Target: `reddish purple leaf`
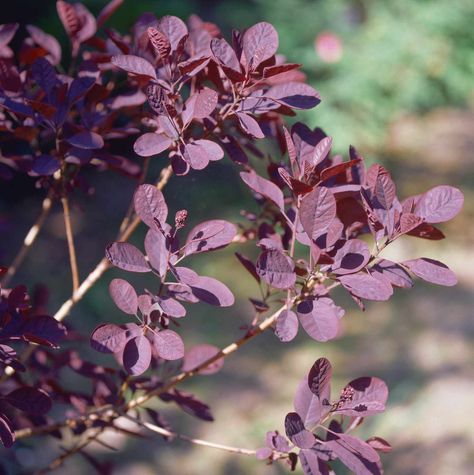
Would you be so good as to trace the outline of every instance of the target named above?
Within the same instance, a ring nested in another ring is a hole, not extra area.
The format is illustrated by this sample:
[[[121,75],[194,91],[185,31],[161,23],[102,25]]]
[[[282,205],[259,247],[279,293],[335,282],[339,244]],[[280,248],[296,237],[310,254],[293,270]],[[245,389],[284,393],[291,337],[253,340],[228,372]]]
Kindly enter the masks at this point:
[[[138,187],[134,195],[134,205],[136,213],[145,224],[152,229],[156,229],[155,219],[158,220],[162,227],[164,226],[168,213],[168,209],[162,192],[152,185],[145,184]]]
[[[366,441],[371,447],[380,452],[387,453],[392,451],[392,448],[390,444],[382,438],[380,437],[375,437],[377,436],[367,439]]]
[[[205,252],[221,248],[230,244],[233,240],[237,233],[237,227],[228,221],[220,220],[212,220],[201,223],[193,228],[187,236],[185,248],[185,255],[196,254],[196,253]]]
[[[237,112],[236,115],[239,121],[240,126],[245,133],[251,136],[256,138],[261,139],[265,137],[265,135],[260,126],[258,122],[250,115],[243,112]]]
[[[297,309],[297,313],[301,324],[308,335],[317,341],[324,342],[334,338],[338,335],[340,327],[339,314],[341,309],[335,305],[330,299],[321,298],[316,300],[307,299],[298,304]]]
[[[109,292],[113,300],[117,307],[125,313],[133,315],[137,314],[138,304],[138,298],[135,290],[130,283],[125,280],[121,279],[113,279],[110,283],[109,288]]]
[[[218,93],[212,89],[206,87],[193,94],[186,102],[185,110],[183,113],[183,121],[186,125],[188,123],[193,119],[203,119],[209,116],[214,110],[218,101]]]
[[[200,300],[211,305],[225,307],[232,306],[235,301],[233,294],[223,283],[210,277],[198,276],[197,280],[191,284],[189,284],[193,295]]]
[[[302,449],[298,454],[304,475],[329,475],[330,473],[327,464],[322,460],[318,456],[316,450],[306,449]]]
[[[377,272],[387,279],[391,285],[402,288],[411,288],[413,284],[412,280],[409,274],[399,265],[391,261],[384,259],[380,259],[370,270],[371,273]]]
[[[260,22],[246,30],[243,36],[242,44],[247,63],[252,69],[256,69],[261,63],[270,58],[275,54],[278,48],[278,34],[274,27],[270,23],[264,22]]]
[[[147,30],[148,36],[158,58],[165,60],[167,59],[169,55],[171,50],[171,46],[169,41],[166,35],[157,29],[150,26]]]
[[[377,201],[377,207],[381,207],[389,211],[396,196],[396,190],[395,185],[388,172],[385,168],[377,164],[373,164],[368,170],[366,176],[366,180],[368,185]]]
[[[355,273],[363,268],[369,261],[371,254],[368,246],[364,241],[357,239],[350,239],[344,243],[344,244],[336,253],[334,257],[334,263],[331,267],[331,271],[339,275]]]
[[[244,80],[245,76],[241,73],[240,65],[235,52],[225,39],[221,38],[213,38],[211,41],[210,46],[214,57],[222,68],[227,77],[233,81],[238,82]]]
[[[27,25],[26,28],[30,36],[35,43],[49,53],[48,57],[52,65],[57,66],[60,62],[62,53],[60,44],[54,36],[48,34],[39,28],[33,25]]]
[[[185,353],[182,370],[185,371],[191,371],[199,366],[206,361],[212,358],[220,352],[219,348],[215,346],[207,344],[200,344],[191,348]],[[199,370],[199,374],[206,375],[216,374],[224,365],[224,358],[220,358],[204,368]]]
[[[221,147],[217,144],[209,140],[201,139],[185,145],[184,150],[184,157],[189,163],[193,169],[200,170],[204,169],[208,165],[209,161],[217,161],[223,158],[224,153]]]
[[[449,186],[437,186],[422,195],[416,204],[415,209],[415,213],[429,223],[438,223],[447,221],[455,217],[461,211],[464,201],[463,193],[459,189]]]
[[[98,16],[97,17],[97,27],[100,28],[115,12],[122,4],[125,0],[110,0],[100,12]]]
[[[132,55],[121,55],[117,56],[113,56],[111,60],[112,64],[130,73],[134,74],[148,77],[153,79],[157,79],[156,72],[154,66],[146,60],[140,57]]]
[[[285,289],[292,288],[296,281],[296,275],[294,271],[295,267],[293,260],[282,252],[278,250],[269,250],[261,253],[258,259],[256,266],[257,273],[266,283],[275,288],[280,289]]]
[[[256,269],[255,264],[248,258],[239,253],[234,253],[240,262],[245,268],[254,278],[257,282],[260,282],[260,277],[257,272]]]
[[[177,50],[179,46],[181,41],[188,35],[188,30],[185,23],[179,18],[175,16],[163,16],[158,22],[157,29],[161,31],[168,39],[173,52]]]
[[[51,409],[52,403],[50,396],[43,390],[34,388],[34,387],[25,386],[12,391],[3,397],[8,403],[18,409],[33,415],[44,415]]]
[[[184,345],[180,336],[175,332],[171,330],[156,331],[155,329],[151,336],[154,348],[159,357],[166,360],[176,360],[184,357]]]
[[[267,79],[274,76],[290,71],[297,69],[301,67],[301,64],[290,63],[286,63],[284,64],[283,64],[272,66],[265,67],[263,71],[263,77]]]
[[[298,332],[298,319],[295,313],[290,310],[283,310],[278,316],[276,321],[275,332],[280,341],[284,342],[288,342],[294,339]]]
[[[439,261],[427,258],[420,258],[418,259],[410,260],[402,262],[404,266],[408,267],[410,271],[418,277],[428,282],[445,286],[453,286],[457,284],[457,279],[453,271],[450,270],[446,265]]]
[[[300,209],[300,220],[304,230],[310,239],[315,240],[320,236],[325,233],[336,216],[336,201],[333,194],[328,188],[322,187],[316,187],[312,192],[308,194],[302,199]]]
[[[106,247],[106,258],[115,266],[126,271],[143,273],[152,271],[151,270],[143,254],[136,247],[129,243],[125,242],[115,242]]]
[[[84,130],[65,140],[70,144],[75,147],[82,149],[90,149],[94,150],[103,148],[104,144],[103,138],[98,134],[90,131]]]
[[[167,247],[166,238],[162,233],[153,229],[149,229],[146,235],[144,243],[145,249],[149,262],[154,269],[157,270],[161,277],[165,277],[168,267],[168,260],[170,252]]]
[[[150,132],[142,135],[136,140],[133,147],[136,154],[143,157],[148,157],[160,154],[171,146],[173,142],[170,138],[162,134],[154,133],[155,132]]]
[[[283,193],[277,185],[268,180],[261,177],[253,172],[241,172],[240,175],[242,179],[246,184],[250,188],[255,192],[269,199],[275,203],[280,209],[280,210],[284,211],[284,197]]]
[[[93,332],[90,338],[90,344],[94,350],[104,353],[117,353],[122,351],[127,341],[127,337],[126,330],[115,324],[100,324]]]
[[[319,358],[313,365],[308,375],[308,386],[312,393],[318,397],[318,398],[322,399],[323,395],[327,394],[330,383],[332,376],[332,367],[330,362],[325,358]]]
[[[291,441],[298,447],[304,449],[309,449],[316,443],[316,439],[314,435],[308,430],[306,430],[303,422],[301,418],[296,412],[291,412],[286,415],[285,421],[285,428],[286,434]]]
[[[377,278],[366,273],[360,272],[361,273],[340,276],[339,280],[344,287],[352,294],[358,297],[370,300],[383,301],[388,300],[393,293],[393,289],[388,281],[377,279]]]
[[[304,83],[294,82],[276,85],[268,90],[265,95],[279,103],[286,106],[297,109],[310,109],[319,104],[321,100],[318,92],[310,86]]]
[[[142,334],[131,339],[126,343],[123,354],[123,362],[125,370],[130,374],[134,376],[138,376],[146,371],[150,365],[152,353],[151,349],[151,345],[148,339]]]
[[[57,321],[52,317],[48,315],[42,315],[38,316],[34,316],[26,317],[21,324],[21,330],[23,334],[23,337],[29,341],[39,344],[54,347],[58,347],[58,343],[67,335],[66,327],[61,323]]]
[[[364,417],[384,411],[386,402],[388,397],[388,389],[386,384],[379,378],[362,377],[352,381],[342,390],[341,395],[334,412],[355,417]]]

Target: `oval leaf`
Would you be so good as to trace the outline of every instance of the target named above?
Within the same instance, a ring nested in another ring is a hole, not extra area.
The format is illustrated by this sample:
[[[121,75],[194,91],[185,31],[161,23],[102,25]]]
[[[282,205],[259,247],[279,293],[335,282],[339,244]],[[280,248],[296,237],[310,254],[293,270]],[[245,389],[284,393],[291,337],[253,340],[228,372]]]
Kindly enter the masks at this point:
[[[113,279],[109,285],[109,292],[113,300],[117,307],[125,313],[133,315],[137,314],[138,306],[138,298],[134,288],[130,283],[125,280],[121,279]]]
[[[115,266],[126,271],[143,273],[152,271],[151,270],[144,256],[136,247],[129,243],[123,242],[116,242],[109,245],[106,249],[106,258]]]

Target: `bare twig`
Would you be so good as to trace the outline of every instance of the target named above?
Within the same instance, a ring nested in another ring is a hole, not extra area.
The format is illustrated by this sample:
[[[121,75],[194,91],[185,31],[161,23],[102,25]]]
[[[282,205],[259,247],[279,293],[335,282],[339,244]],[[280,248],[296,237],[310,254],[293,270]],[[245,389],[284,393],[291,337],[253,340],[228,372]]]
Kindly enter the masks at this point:
[[[28,252],[35,241],[52,207],[53,201],[53,193],[51,190],[43,200],[41,211],[35,223],[29,230],[24,239],[22,247],[14,259],[12,263],[8,268],[7,272],[1,281],[1,286],[6,287],[22,263]]]
[[[72,229],[70,213],[68,197],[65,194],[61,199],[61,204],[62,202],[66,234],[68,246],[72,279],[73,288],[73,292],[76,292],[79,286],[79,277],[75,247],[74,242],[74,237]]]

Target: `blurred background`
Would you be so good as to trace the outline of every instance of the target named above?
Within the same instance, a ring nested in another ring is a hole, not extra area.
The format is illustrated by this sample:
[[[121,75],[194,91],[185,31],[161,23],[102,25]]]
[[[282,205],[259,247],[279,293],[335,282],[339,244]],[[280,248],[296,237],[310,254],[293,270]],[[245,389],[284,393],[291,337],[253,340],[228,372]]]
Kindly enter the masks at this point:
[[[334,392],[355,376],[370,375],[385,379],[391,390],[387,413],[370,420],[359,430],[362,436],[379,435],[392,443],[395,452],[383,457],[387,475],[461,475],[474,473],[474,315],[474,220],[474,27],[474,2],[470,0],[396,0],[380,2],[369,0],[238,0],[204,1],[127,0],[110,23],[123,32],[140,13],[171,14],[186,19],[192,12],[219,25],[228,37],[232,28],[246,28],[261,20],[272,22],[280,34],[280,51],[292,62],[302,63],[310,84],[320,91],[323,101],[317,108],[297,117],[333,136],[336,152],[346,153],[351,143],[368,159],[382,162],[393,174],[401,198],[442,183],[461,187],[467,200],[462,214],[444,227],[446,241],[424,241],[406,237],[385,255],[400,259],[424,256],[442,260],[458,273],[459,285],[454,288],[434,287],[418,281],[412,291],[397,291],[389,303],[368,303],[365,314],[347,301],[343,337],[321,345],[302,334],[290,344],[281,344],[270,331],[227,360],[219,375],[197,378],[183,386],[211,405],[216,422],[208,423],[177,414],[171,407],[156,405],[185,434],[225,444],[250,448],[262,446],[266,430],[283,430],[284,415],[291,409],[295,387],[317,357],[327,356],[335,367]],[[113,458],[117,475],[179,474],[273,475],[287,472],[279,465],[268,467],[254,459],[178,442],[166,444],[158,437],[134,440],[110,435],[110,442],[121,450],[117,453],[109,453],[101,446],[92,447],[99,459]],[[258,290],[235,259],[232,248],[215,253],[212,260],[198,256],[193,263],[201,273],[219,278],[232,288],[238,300],[232,309],[218,310],[203,305],[194,306],[181,330],[187,346],[204,342],[225,346],[241,334],[240,326],[250,322],[253,311],[247,297],[258,296]],[[93,196],[78,195],[72,207],[81,277],[85,277],[102,256],[105,245],[113,239],[135,185],[121,176],[90,174]],[[164,192],[172,211],[187,207],[193,222],[211,218],[239,219],[240,209],[256,209],[230,161],[213,162],[205,171],[172,180]],[[56,207],[14,282],[32,287],[41,282],[54,289],[49,300],[52,314],[69,295],[70,281],[62,214]],[[0,184],[0,263],[9,264],[18,249],[19,243],[39,212],[42,195],[28,178],[15,178],[12,182]],[[88,334],[101,321],[123,322],[123,315],[113,306],[107,291],[109,279],[123,274],[111,270],[73,311],[69,319],[76,329]],[[60,37],[66,49],[67,41],[55,11],[55,1],[17,0],[2,3],[0,22],[33,23]],[[27,441],[9,453],[10,460],[17,459],[26,474],[47,463],[55,455],[53,441]],[[76,458],[57,473],[80,474],[91,470],[81,458]],[[106,4],[106,0],[83,0],[95,14]],[[149,280],[131,277],[137,288],[151,284]],[[159,159],[154,161],[150,176],[163,166]],[[134,236],[135,243],[142,243],[143,228]],[[237,250],[252,255],[252,247]]]

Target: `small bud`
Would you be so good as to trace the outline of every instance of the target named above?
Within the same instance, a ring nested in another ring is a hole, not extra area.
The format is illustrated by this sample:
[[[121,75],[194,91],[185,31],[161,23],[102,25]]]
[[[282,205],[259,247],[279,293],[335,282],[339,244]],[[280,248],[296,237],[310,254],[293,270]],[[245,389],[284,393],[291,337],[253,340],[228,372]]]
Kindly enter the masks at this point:
[[[179,229],[185,226],[186,221],[188,214],[187,210],[181,210],[177,212],[175,216],[175,225],[176,229]]]

